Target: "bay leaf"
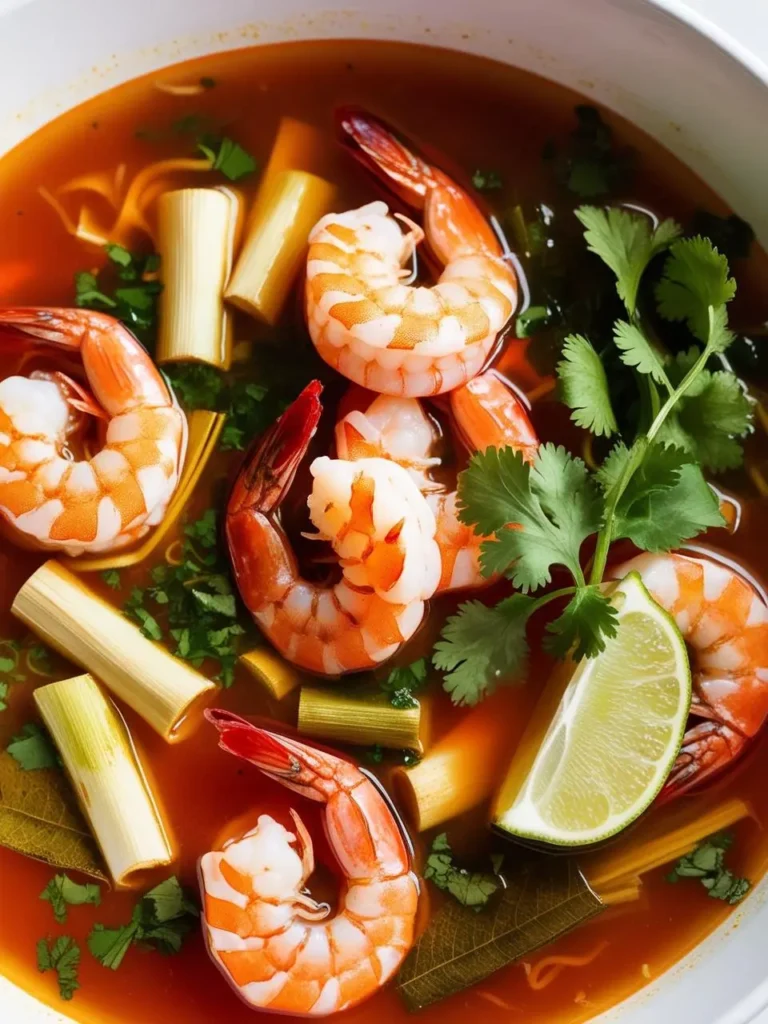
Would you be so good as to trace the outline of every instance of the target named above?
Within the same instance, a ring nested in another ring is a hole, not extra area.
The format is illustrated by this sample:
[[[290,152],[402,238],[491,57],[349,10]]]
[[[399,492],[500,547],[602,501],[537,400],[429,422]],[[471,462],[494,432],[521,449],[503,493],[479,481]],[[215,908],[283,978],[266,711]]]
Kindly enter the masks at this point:
[[[572,859],[558,856],[521,854],[518,858],[507,855],[504,862],[505,889],[498,900],[479,913],[452,900],[447,901],[433,916],[427,928],[404,962],[397,979],[397,987],[409,1010],[419,1010],[481,981],[497,970],[543,946],[601,911],[603,905]]]
[[[42,861],[58,869],[78,871],[103,881],[108,881],[102,858],[87,825],[78,808],[69,783],[59,770],[46,768],[26,772],[5,750],[0,755],[0,844],[22,854]]]

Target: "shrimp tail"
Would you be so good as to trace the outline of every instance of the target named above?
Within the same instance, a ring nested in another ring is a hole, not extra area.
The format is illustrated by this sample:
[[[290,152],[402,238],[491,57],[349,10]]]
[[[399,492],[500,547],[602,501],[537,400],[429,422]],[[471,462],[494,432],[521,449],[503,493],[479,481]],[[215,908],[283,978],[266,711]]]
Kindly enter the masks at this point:
[[[252,445],[232,490],[228,506],[228,516],[235,516],[241,512],[251,510],[268,514],[276,509],[290,486],[318,425],[322,410],[320,399],[322,385],[316,379],[308,385],[268,431]]]
[[[300,767],[286,746],[273,734],[256,726],[234,713],[220,709],[207,709],[204,713],[206,719],[218,730],[220,748],[234,755],[250,762],[271,775],[283,775],[287,777],[297,772]]]
[[[746,738],[725,723],[711,718],[691,728],[686,732],[680,753],[663,789],[656,801],[661,804],[713,779],[743,754],[747,745]]]
[[[386,122],[358,107],[347,106],[338,109],[336,115],[338,130],[341,141],[366,168],[384,181],[396,195],[414,209],[423,210],[430,187],[435,184],[432,168],[399,139],[393,129]]]

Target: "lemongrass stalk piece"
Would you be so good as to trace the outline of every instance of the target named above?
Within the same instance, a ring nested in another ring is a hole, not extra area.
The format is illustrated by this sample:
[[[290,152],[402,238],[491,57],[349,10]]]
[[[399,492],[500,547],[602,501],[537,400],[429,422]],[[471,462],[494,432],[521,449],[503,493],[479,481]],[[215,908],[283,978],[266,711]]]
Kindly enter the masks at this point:
[[[396,770],[394,779],[400,796],[409,818],[420,832],[434,827],[471,809],[490,797],[525,728],[535,693],[533,687],[522,685],[502,688],[465,715],[461,722],[437,742],[416,766]]]
[[[298,716],[298,730],[302,734],[318,738],[360,745],[376,744],[389,748],[414,750],[421,755],[428,745],[430,719],[427,700],[418,700],[412,708],[395,708],[386,695],[379,692],[371,693],[335,688],[303,687],[300,697]]]
[[[188,415],[188,441],[186,458],[180,481],[175,494],[162,521],[137,547],[110,555],[83,557],[62,560],[64,564],[78,572],[100,572],[111,569],[119,569],[139,564],[147,559],[171,533],[181,517],[218,442],[227,415],[204,410],[197,410]]]
[[[12,612],[50,646],[97,677],[121,700],[127,704],[169,743],[180,739],[186,731],[181,725],[194,721],[194,713],[216,693],[216,685],[158,644],[148,639],[119,611],[93,592],[75,575],[55,560],[48,560],[28,579],[19,591],[12,605]]]
[[[293,666],[268,647],[258,647],[239,656],[239,663],[244,667],[265,687],[274,699],[281,700],[303,683],[304,676]]]
[[[139,872],[169,864],[174,856],[164,823],[123,719],[90,675],[86,674],[39,687],[33,695],[43,720],[59,752],[76,794],[116,886],[130,886]]]
[[[204,362],[224,371],[230,368],[232,354],[232,332],[231,313],[224,307],[223,293],[231,272],[240,219],[240,200],[238,194],[227,188],[190,188],[163,193],[158,200],[158,242],[163,290],[160,297],[159,332],[156,357],[159,364],[178,361]]]
[[[320,218],[331,209],[335,194],[335,188],[322,178],[300,171],[284,171],[262,185],[247,232],[247,236],[225,294],[228,302],[270,325],[276,322],[306,254],[309,233]]]
[[[733,798],[705,808],[700,800],[692,800],[683,805],[660,809],[641,822],[623,838],[605,849],[585,858],[582,867],[590,884],[601,897],[604,890],[609,891],[619,887],[630,879],[677,860],[688,853],[707,837],[728,828],[738,821],[752,815],[751,807],[741,799]]]
[[[291,117],[283,117],[280,121],[267,164],[262,175],[262,185],[270,185],[275,177],[285,171],[303,171],[323,177],[331,177],[336,150],[329,135],[317,127]]]

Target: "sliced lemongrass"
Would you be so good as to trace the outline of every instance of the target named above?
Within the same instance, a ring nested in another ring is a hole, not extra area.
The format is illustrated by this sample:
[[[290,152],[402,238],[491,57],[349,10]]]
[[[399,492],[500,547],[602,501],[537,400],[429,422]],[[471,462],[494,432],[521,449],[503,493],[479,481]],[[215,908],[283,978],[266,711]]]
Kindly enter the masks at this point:
[[[619,888],[629,880],[677,860],[690,852],[705,838],[728,828],[740,820],[752,816],[752,810],[746,802],[738,798],[731,798],[714,805],[703,807],[701,799],[692,799],[684,805],[678,804],[669,809],[662,808],[652,814],[620,841],[603,850],[587,856],[581,865],[589,882],[602,898],[603,891],[610,891]]]
[[[230,303],[268,324],[274,324],[278,318],[306,254],[309,233],[320,218],[331,209],[336,189],[324,179],[302,171],[285,171],[264,182],[259,192],[244,244],[225,294]]]
[[[118,610],[90,590],[83,581],[54,559],[37,569],[18,592],[12,606],[12,613],[54,649],[94,675],[110,689],[113,694],[128,705],[168,742],[179,740],[186,732],[182,725],[192,723],[198,710],[214,696],[217,686],[160,645],[148,639]]]
[[[225,308],[223,296],[231,271],[240,222],[241,201],[238,193],[228,188],[189,188],[163,193],[157,201],[158,221],[157,237],[163,288],[160,299],[157,363],[192,361],[206,363],[225,371],[230,367],[232,355],[232,320],[230,311]]]
[[[432,828],[464,813],[490,797],[525,728],[533,699],[533,687],[521,685],[501,689],[465,715],[461,722],[438,741],[418,764],[412,767],[398,769],[393,778],[408,816],[419,832]]]
[[[365,746],[373,744],[395,749],[410,749],[422,754],[429,744],[430,719],[428,700],[418,700],[412,708],[396,708],[391,704],[387,695],[380,692],[351,691],[345,688],[305,687],[301,691],[298,715],[298,729],[300,733],[313,737]]]
[[[172,847],[158,807],[122,717],[91,676],[86,674],[38,687],[33,696],[43,720],[59,752],[76,794],[116,886],[130,886],[139,872],[169,864],[173,859]]]
[[[305,678],[297,669],[272,650],[266,646],[256,648],[239,656],[239,663],[249,671],[268,691],[274,699],[281,700],[301,685]]]
[[[119,553],[62,560],[64,564],[78,572],[99,572],[111,569],[120,569],[141,563],[149,557],[169,535],[180,519],[216,446],[227,415],[204,410],[197,410],[188,415],[188,441],[186,458],[179,485],[163,520],[137,547]]]
[[[268,184],[283,171],[304,171],[324,177],[331,174],[333,146],[329,146],[329,136],[315,126],[291,117],[283,117],[279,123],[278,128],[262,178],[262,184]]]

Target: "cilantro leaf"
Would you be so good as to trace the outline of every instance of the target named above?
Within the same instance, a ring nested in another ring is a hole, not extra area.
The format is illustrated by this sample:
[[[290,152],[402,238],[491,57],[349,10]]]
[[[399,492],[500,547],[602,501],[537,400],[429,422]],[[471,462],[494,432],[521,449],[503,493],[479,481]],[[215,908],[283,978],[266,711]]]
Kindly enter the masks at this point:
[[[452,850],[445,832],[434,838],[424,871],[424,878],[432,882],[437,888],[449,893],[461,904],[479,912],[487,905],[488,901],[501,886],[502,882],[498,874],[459,869],[454,863]]]
[[[611,404],[606,373],[601,358],[587,339],[580,335],[570,335],[565,340],[562,351],[563,359],[557,366],[562,399],[572,411],[572,419],[578,426],[588,430],[598,436],[609,436],[617,430],[617,423]]]
[[[491,448],[474,456],[460,477],[458,491],[459,517],[466,525],[474,525],[478,533],[496,538],[484,542],[481,549],[481,565],[486,575],[505,571],[517,589],[526,593],[550,582],[552,565],[564,565],[578,582],[584,582],[579,557],[582,541],[599,528],[602,512],[600,496],[582,461],[572,456],[562,447],[546,444],[540,447],[532,467],[524,462],[521,454],[510,448],[499,449]]]
[[[106,311],[120,320],[143,342],[150,345],[154,342],[157,324],[157,301],[163,285],[155,278],[159,263],[158,254],[139,255],[130,252],[122,246],[110,243],[104,247],[110,262],[107,272],[110,277],[124,283],[110,289],[102,287],[98,275],[88,272],[75,273],[75,304],[79,307]]]
[[[650,446],[642,462],[631,478],[617,505],[613,522],[612,539],[628,538],[640,549],[655,552],[674,550],[708,528],[725,525],[716,495],[707,484],[699,468],[683,449],[657,442]],[[622,443],[615,446],[598,473],[598,480],[606,493],[615,485],[630,457],[629,451]]]
[[[743,449],[739,439],[751,432],[754,416],[754,406],[737,377],[728,371],[711,371],[703,369],[679,401],[661,428],[658,437],[684,448],[701,466],[716,471],[739,467],[743,460]],[[687,352],[679,353],[669,367],[669,377],[675,384],[679,383],[698,359],[699,351],[694,347]]]
[[[621,352],[622,362],[636,370],[640,373],[649,375],[655,383],[669,385],[667,376],[661,360],[642,331],[636,325],[621,321],[617,321],[614,327],[614,342]]]
[[[80,986],[78,979],[78,971],[80,960],[80,949],[74,939],[65,935],[58,937],[51,946],[46,939],[40,939],[37,944],[37,963],[38,969],[42,974],[49,970],[55,970],[57,974],[60,994],[63,1000],[71,1000],[75,992]]]
[[[668,320],[686,322],[694,335],[701,341],[709,344],[714,352],[722,352],[727,348],[733,337],[728,330],[725,306],[736,294],[736,281],[730,276],[727,258],[717,251],[708,239],[697,236],[676,241],[672,246],[664,268],[664,276],[655,289],[659,313]]]
[[[9,684],[3,681],[0,681],[0,711],[6,710],[8,706],[7,699],[9,692]]]
[[[427,679],[428,673],[428,662],[426,658],[421,658],[407,666],[399,666],[392,669],[385,680],[381,681],[379,685],[384,692],[388,694],[390,702],[395,708],[412,708],[417,706],[417,702],[413,695],[423,687]]]
[[[258,166],[254,157],[233,140],[227,137],[219,139],[213,139],[206,137],[205,141],[198,143],[198,147],[212,162],[212,170],[218,170],[231,181],[238,181],[254,172]]]
[[[681,230],[678,224],[669,219],[661,222],[655,226],[649,216],[619,207],[602,208],[583,206],[574,211],[585,229],[585,238],[589,249],[603,260],[616,275],[618,293],[630,316],[634,315],[637,303],[637,295],[643,273],[654,256],[669,246],[679,235]]]
[[[618,618],[617,613],[609,598],[595,585],[578,588],[561,615],[546,626],[548,635],[544,642],[545,649],[557,657],[564,658],[571,652],[574,660],[579,662],[583,657],[592,658],[604,650],[607,638],[612,638],[617,634]]]
[[[726,832],[712,836],[699,844],[693,851],[680,859],[667,877],[668,881],[674,883],[687,878],[698,879],[708,891],[709,896],[731,904],[739,903],[751,888],[751,883],[745,878],[737,878],[725,865],[725,854],[732,844],[732,836]]]
[[[475,705],[494,689],[498,682],[515,677],[521,673],[526,661],[528,650],[526,631],[528,619],[537,606],[536,600],[521,594],[514,594],[490,608],[479,601],[468,601],[460,606],[457,614],[448,618],[434,651],[433,660],[436,667],[446,673],[443,685],[456,705]]]
[[[28,723],[22,729],[19,735],[13,737],[6,750],[24,770],[34,770],[59,767],[59,762],[58,756],[47,734],[40,727],[33,723]]]
[[[98,906],[101,900],[100,887],[93,883],[80,884],[71,880],[66,874],[57,874],[48,884],[40,895],[40,899],[51,903],[55,919],[60,924],[65,923],[67,916],[67,905],[76,906],[86,904]]]
[[[581,104],[574,107],[578,125],[570,135],[567,144],[560,153],[553,143],[548,143],[543,154],[544,159],[553,163],[555,175],[558,181],[571,192],[583,198],[591,198],[608,193],[627,184],[632,174],[634,161],[632,151],[617,149],[614,144],[612,129],[603,119],[599,110],[591,105]]]
[[[138,929],[137,923],[132,922],[128,925],[116,928],[106,928],[100,924],[95,924],[87,939],[88,948],[92,955],[106,968],[114,970],[118,969],[136,937]]]

